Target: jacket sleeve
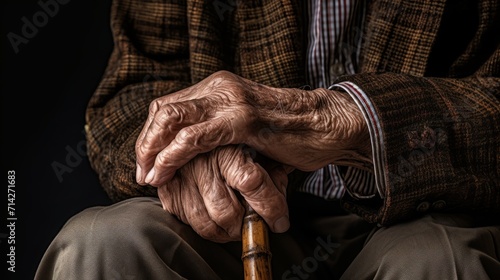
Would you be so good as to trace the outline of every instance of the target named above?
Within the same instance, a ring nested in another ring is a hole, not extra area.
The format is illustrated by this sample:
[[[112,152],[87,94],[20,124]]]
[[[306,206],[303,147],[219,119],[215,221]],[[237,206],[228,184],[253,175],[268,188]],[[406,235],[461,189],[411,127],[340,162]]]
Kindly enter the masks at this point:
[[[156,196],[156,190],[150,186],[144,187],[135,183],[135,142],[147,117],[149,104],[155,98],[189,86],[189,69],[188,32],[186,22],[186,8],[181,0],[171,3],[166,1],[148,2],[125,0],[114,0],[111,9],[111,26],[114,44],[113,50],[103,77],[87,106],[86,115],[86,124],[87,150],[91,166],[97,173],[102,186],[113,201],[139,195]]]
[[[464,211],[488,214],[500,212],[500,102],[500,79],[496,77],[482,77],[476,76],[459,79],[418,77],[409,75],[389,73],[366,73],[345,78],[360,87],[368,95],[380,122],[380,146],[384,148],[381,157],[381,166],[384,185],[382,202],[358,200],[347,195],[344,199],[344,207],[362,215],[369,221],[387,225],[417,216],[429,211]]]
[[[421,64],[426,66],[425,72],[415,73],[419,63],[407,64],[425,56],[425,36],[432,32],[417,34],[408,24],[407,17],[400,16],[406,9],[394,9],[395,13],[381,12],[385,18],[379,17],[371,22],[376,22],[373,43],[367,50],[381,55],[366,63],[371,65],[359,74],[339,78],[336,83],[352,83],[364,92],[379,122],[376,141],[381,149],[379,171],[382,178],[382,199],[360,200],[346,195],[342,204],[348,209],[361,215],[368,221],[388,225],[418,216],[430,211],[478,213],[484,215],[497,215],[500,211],[500,40],[498,34],[500,27],[500,5],[495,1],[468,1],[470,7],[463,8],[463,3],[448,1],[448,9],[440,20],[440,27],[428,58]],[[390,31],[393,37],[385,37],[384,26],[393,26]],[[386,25],[387,17],[393,22],[400,20],[399,25]],[[435,23],[426,17],[424,23],[434,27]],[[406,36],[404,40],[397,40],[397,36]],[[407,42],[416,42],[413,44],[403,45]],[[476,18],[469,21],[471,16]]]

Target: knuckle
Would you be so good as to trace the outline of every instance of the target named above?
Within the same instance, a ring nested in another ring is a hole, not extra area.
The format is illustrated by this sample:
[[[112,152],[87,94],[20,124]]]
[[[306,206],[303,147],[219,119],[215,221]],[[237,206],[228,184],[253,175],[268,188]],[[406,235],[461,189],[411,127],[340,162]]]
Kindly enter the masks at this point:
[[[135,151],[137,159],[138,160],[140,160],[146,157],[147,157],[148,153],[145,151],[145,147],[142,145],[136,145]]]
[[[224,70],[220,70],[210,75],[207,81],[208,88],[215,89],[224,89],[224,93],[226,91],[225,89],[229,87],[234,88],[234,82],[238,81],[238,76],[228,71]]]
[[[178,114],[168,114],[164,111],[161,118],[155,125],[163,131],[165,135],[170,135],[174,133],[176,128],[182,121],[182,117]]]
[[[161,151],[163,152],[158,153],[155,160],[155,167],[160,167],[164,168],[169,166],[169,163],[168,158],[165,152]]]
[[[206,239],[213,239],[217,237],[218,235],[218,228],[217,224],[213,221],[212,220],[208,220],[206,221],[200,221],[196,230],[198,234],[202,237]]]
[[[150,115],[154,115],[158,109],[159,109],[161,105],[161,101],[160,98],[156,98],[149,104],[148,111]]]
[[[235,222],[239,215],[239,211],[236,210],[232,204],[222,199],[220,203],[216,203],[213,205],[213,209],[211,210],[212,214],[211,216],[216,223],[217,224],[225,228],[232,226]]]
[[[237,174],[238,178],[237,181],[238,189],[247,195],[251,195],[257,191],[258,191],[260,186],[262,186],[265,180],[265,176],[255,165],[251,164],[247,164],[245,168],[241,168],[239,174]]]
[[[134,148],[137,155],[138,154],[141,152],[140,150],[143,144],[143,141],[140,141],[139,139],[137,140],[136,140]]]
[[[142,145],[143,139],[141,138],[144,138],[146,133],[146,131],[144,130],[142,131],[141,131],[135,142],[134,147],[135,151],[139,150],[137,149]],[[141,137],[142,136],[144,137]]]
[[[197,136],[200,132],[198,128],[191,126],[189,126],[184,128],[179,131],[176,137],[178,144],[182,146],[187,145],[195,145],[197,141]]]
[[[149,132],[144,138],[142,142],[136,146],[136,155],[139,157],[144,158],[156,153],[158,151],[156,147],[155,146],[156,141],[150,137],[152,136]]]
[[[218,71],[217,71],[211,75],[210,76],[211,79],[226,79],[227,77],[231,77],[233,74],[230,72],[226,70],[220,70]]]
[[[227,228],[232,223],[234,218],[232,214],[226,213],[230,211],[226,211],[229,209],[220,209],[217,211],[217,214],[213,215],[212,218],[216,224],[222,227],[223,228]]]
[[[153,121],[157,128],[158,127],[162,127],[167,124],[173,120],[174,120],[177,115],[172,107],[173,106],[169,104],[161,107],[155,114]]]
[[[160,107],[155,113],[153,120],[155,127],[161,130],[169,127],[182,125],[184,123],[189,120],[189,116],[197,112],[196,108],[190,104],[193,102],[186,102],[181,104],[177,103],[165,104]]]
[[[156,152],[153,148],[153,144],[152,146],[151,141],[152,140],[147,137],[145,137],[141,143],[137,143],[135,149],[136,156],[138,161],[146,160]]]
[[[174,122],[178,122],[181,121],[183,116],[182,111],[183,111],[179,104],[167,104],[163,106],[162,106],[160,110],[162,114],[162,119],[164,123]]]
[[[192,152],[202,152],[210,150],[212,148],[214,148],[220,144],[226,143],[227,138],[227,134],[225,130],[221,128],[220,124],[212,122],[206,122],[206,123],[189,126],[183,128],[178,132],[176,136],[176,140],[179,146],[184,149],[189,147]]]

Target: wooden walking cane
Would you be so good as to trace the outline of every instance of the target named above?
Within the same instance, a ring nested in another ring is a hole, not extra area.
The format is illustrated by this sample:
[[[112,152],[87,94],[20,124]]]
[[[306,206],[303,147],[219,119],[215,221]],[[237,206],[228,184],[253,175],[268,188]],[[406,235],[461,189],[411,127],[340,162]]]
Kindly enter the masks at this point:
[[[243,220],[242,233],[242,258],[244,269],[244,280],[268,280],[272,279],[271,268],[271,254],[270,250],[267,223],[243,200],[243,205],[245,208],[245,215]]]

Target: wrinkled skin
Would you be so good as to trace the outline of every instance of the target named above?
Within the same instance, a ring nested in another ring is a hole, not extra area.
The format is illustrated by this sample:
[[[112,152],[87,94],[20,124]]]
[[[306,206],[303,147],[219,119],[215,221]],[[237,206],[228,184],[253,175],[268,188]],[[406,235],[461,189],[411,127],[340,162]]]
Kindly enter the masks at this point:
[[[148,118],[136,143],[137,169],[137,182],[142,185],[148,184],[159,188],[160,198],[166,210],[176,215],[189,224],[201,235],[213,240],[225,239],[220,236],[237,237],[243,211],[232,190],[238,191],[253,209],[265,219],[272,231],[281,232],[288,230],[288,210],[284,199],[282,181],[273,177],[283,178],[283,170],[299,169],[305,171],[313,171],[331,163],[354,166],[369,170],[371,163],[371,150],[367,126],[358,107],[347,94],[318,88],[310,91],[288,88],[274,88],[253,82],[226,71],[221,71],[211,75],[197,84],[183,90],[158,98],[151,103]],[[279,176],[272,170],[266,170],[249,158],[245,159],[240,147],[235,151],[231,144],[245,144],[265,156],[282,164]],[[227,209],[214,202],[219,200],[226,201],[221,205],[231,205]],[[207,220],[207,215],[211,217],[216,226]],[[258,179],[248,179],[251,172]]]
[[[252,158],[253,153],[245,152],[242,146],[232,145],[218,148],[208,153],[200,154],[177,171],[173,179],[158,188],[159,197],[165,210],[176,215],[179,219],[188,224],[202,237],[218,242],[226,242],[240,239],[244,209],[240,203],[243,198],[252,203],[256,209],[264,213],[273,231],[280,232],[284,231],[289,227],[288,220],[288,208],[286,202],[286,186],[288,182],[287,174],[290,170],[285,168],[281,165],[268,160],[264,161],[262,165],[255,162]],[[284,224],[275,225],[276,220],[284,216]]]

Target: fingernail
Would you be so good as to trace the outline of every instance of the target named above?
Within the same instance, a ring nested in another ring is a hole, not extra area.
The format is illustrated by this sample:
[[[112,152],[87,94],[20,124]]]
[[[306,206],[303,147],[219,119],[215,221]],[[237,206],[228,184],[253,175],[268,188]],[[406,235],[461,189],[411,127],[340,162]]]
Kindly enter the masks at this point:
[[[136,168],[136,181],[139,183],[143,182],[142,181],[142,170],[141,168],[137,163]]]
[[[274,223],[274,231],[277,233],[282,233],[288,230],[290,225],[289,220],[287,216],[284,216],[280,218]]]
[[[155,175],[155,170],[153,167],[147,175],[145,181],[146,183],[150,183],[153,179]]]

